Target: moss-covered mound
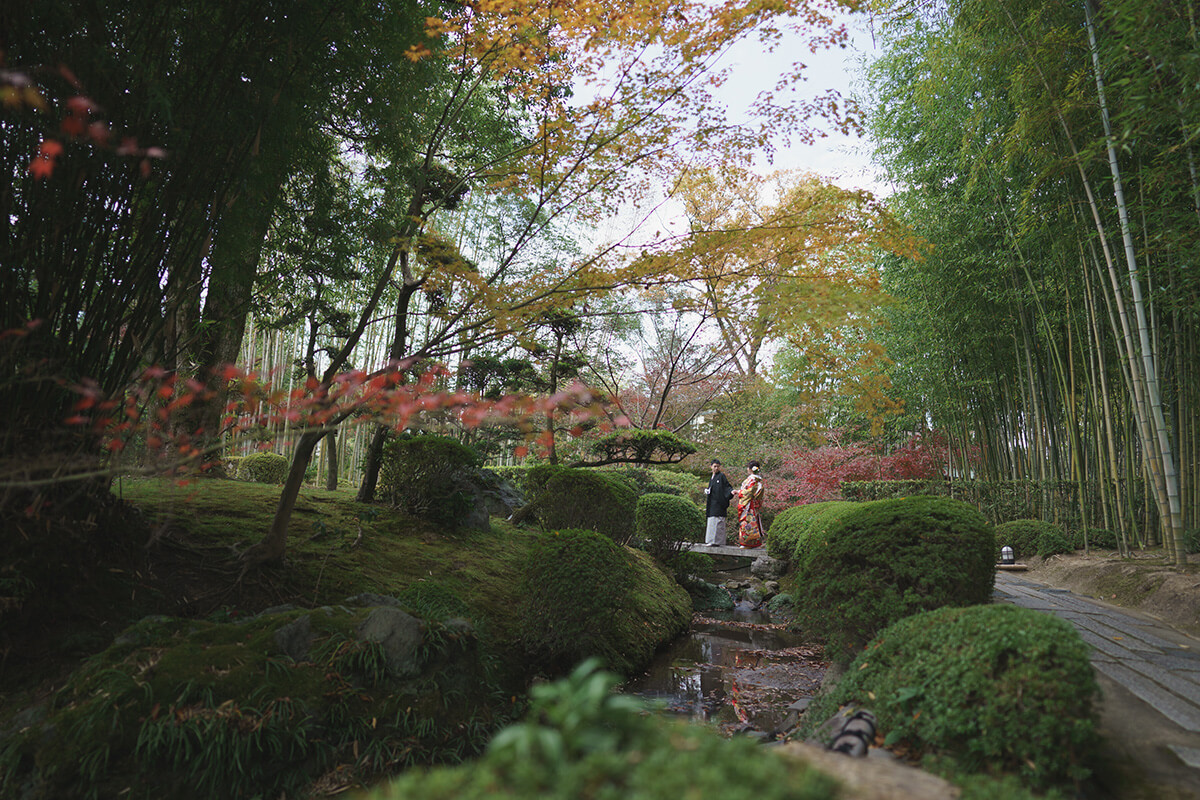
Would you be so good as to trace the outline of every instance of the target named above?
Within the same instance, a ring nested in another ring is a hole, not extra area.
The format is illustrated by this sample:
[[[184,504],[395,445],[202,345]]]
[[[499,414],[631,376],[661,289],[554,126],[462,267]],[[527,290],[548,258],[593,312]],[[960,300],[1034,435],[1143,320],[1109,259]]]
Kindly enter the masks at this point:
[[[830,694],[822,695],[805,714],[814,724],[828,718],[843,704],[872,709],[887,743],[903,746],[908,752],[928,756],[930,764],[953,773],[1014,773],[1034,789],[1080,781],[1087,775],[1083,765],[1096,741],[1094,704],[1098,689],[1089,660],[1089,648],[1069,624],[1050,615],[1009,605],[984,605],[965,608],[945,608],[909,617],[884,630],[855,660]]]
[[[1049,555],[1057,553],[1071,552],[1074,548],[1062,528],[1052,523],[1034,519],[1018,519],[995,526],[996,547],[1000,548],[1006,546],[1012,546],[1015,558],[1026,558],[1036,555]]]
[[[657,568],[649,556],[589,530],[564,530],[539,534],[529,550],[523,594],[521,640],[532,662],[550,674],[562,674],[587,657],[598,656],[608,668],[627,674],[644,665],[659,646],[685,631],[690,621],[691,601],[687,593]]]
[[[797,537],[786,585],[797,602],[797,616],[793,624],[805,632],[826,639],[828,656],[837,661],[849,661],[855,651],[882,629],[906,616],[944,606],[963,606],[989,602],[994,584],[994,541],[992,528],[981,514],[971,506],[951,498],[923,496],[852,504],[824,504],[808,513],[813,515]]]
[[[835,780],[795,760],[783,758],[744,739],[724,740],[710,728],[666,720],[646,712],[639,700],[611,693],[615,680],[584,665],[567,680],[534,688],[534,700],[526,721],[500,732],[481,761],[467,766],[411,772],[371,793],[368,799],[479,800],[486,798],[542,798],[562,800],[671,800],[715,797],[730,800],[831,800],[839,795]]]
[[[633,533],[638,493],[627,482],[615,475],[596,470],[557,468],[545,472],[546,482],[538,486],[544,474],[530,474],[528,484],[534,493],[532,502],[537,516],[546,529],[591,529],[603,534],[621,544],[629,543]]]
[[[510,696],[495,689],[468,621],[458,618],[442,623],[418,619],[392,604],[355,608],[343,606],[263,614],[237,624],[151,616],[127,630],[105,651],[85,662],[45,707],[26,712],[5,734],[0,752],[0,796],[29,798],[138,797],[217,798],[295,796],[319,777],[335,774],[342,784],[388,774],[410,765],[457,761],[478,751],[512,709]]]

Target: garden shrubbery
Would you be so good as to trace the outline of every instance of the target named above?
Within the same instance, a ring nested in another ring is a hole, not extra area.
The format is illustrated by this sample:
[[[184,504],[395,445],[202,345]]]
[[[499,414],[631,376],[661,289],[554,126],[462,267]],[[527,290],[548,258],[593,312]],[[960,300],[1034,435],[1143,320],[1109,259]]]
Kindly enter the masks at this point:
[[[1026,558],[1036,555],[1048,555],[1056,553],[1070,552],[1074,549],[1065,533],[1059,526],[1038,519],[1020,519],[1003,523],[995,527],[996,544],[998,548],[1005,546],[1012,546],[1015,558]]]
[[[944,606],[966,606],[990,601],[994,582],[994,531],[979,512],[965,503],[945,497],[913,497],[859,503],[827,503],[785,518],[782,532],[777,521],[770,536],[785,541],[770,545],[772,552],[794,539],[787,589],[798,601],[794,625],[809,634],[825,639],[830,659],[845,662],[876,633],[896,621],[916,613]]]
[[[427,800],[483,800],[487,798],[545,798],[549,800],[662,800],[666,798],[720,797],[762,800],[832,800],[843,795],[835,780],[795,759],[782,758],[744,737],[726,740],[711,728],[672,720],[648,713],[641,700],[612,692],[617,678],[593,671],[593,666],[585,663],[566,680],[533,687],[531,707],[524,721],[503,730],[492,740],[484,757],[475,763],[449,768],[410,772],[368,794],[368,800],[394,800],[417,797]]]
[[[546,529],[588,529],[598,531],[620,544],[627,544],[633,535],[637,498],[637,492],[620,478],[602,471],[556,467],[538,467],[530,473],[528,480],[536,515]]]
[[[519,637],[532,662],[549,674],[562,674],[587,657],[599,657],[608,668],[627,674],[646,663],[660,644],[683,632],[690,623],[691,603],[687,593],[657,568],[646,554],[617,544],[611,538],[589,530],[560,530],[538,534],[527,555]]]
[[[290,464],[289,460],[284,456],[271,452],[259,452],[250,454],[240,459],[237,464],[237,478],[244,480],[258,483],[275,484],[282,484],[286,478]]]
[[[1089,528],[1086,536],[1088,547],[1113,550],[1118,549],[1118,538],[1116,532],[1109,529]],[[1083,531],[1078,531],[1071,541],[1075,549],[1082,549],[1084,545]]]
[[[1040,789],[1081,781],[1087,774],[1084,764],[1097,740],[1095,702],[1098,690],[1089,658],[1089,649],[1070,624],[1045,613],[1008,605],[982,605],[963,608],[943,608],[905,618],[880,633],[854,661],[830,692],[819,697],[805,715],[818,724],[844,705],[864,707],[876,714],[879,730],[888,745],[900,745],[940,771],[952,773],[1016,773],[1029,786]]]
[[[470,448],[446,437],[424,435],[391,439],[385,446],[378,481],[378,495],[380,499],[411,515],[440,524],[455,527],[466,524],[476,512],[477,497],[481,488],[479,476],[480,458]]]
[[[703,541],[705,526],[704,512],[689,499],[672,494],[650,493],[642,496],[637,500],[635,517],[636,535],[644,547],[656,560],[665,563],[673,559],[679,550],[679,543]]]

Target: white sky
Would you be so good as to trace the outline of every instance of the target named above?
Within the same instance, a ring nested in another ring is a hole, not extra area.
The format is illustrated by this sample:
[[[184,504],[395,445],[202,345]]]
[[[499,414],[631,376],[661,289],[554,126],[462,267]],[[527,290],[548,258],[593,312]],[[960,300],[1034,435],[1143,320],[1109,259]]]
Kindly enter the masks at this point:
[[[805,64],[805,81],[796,88],[802,99],[811,99],[834,88],[847,98],[853,94],[859,81],[860,63],[873,49],[868,17],[843,15],[852,36],[848,48],[811,52],[799,41],[782,41],[772,53],[766,53],[753,37],[731,49],[720,63],[730,68],[730,76],[716,96],[728,106],[730,122],[736,121],[759,93],[773,88],[779,76],[796,60]],[[756,162],[756,168],[763,173],[784,169],[813,172],[844,188],[863,188],[882,196],[891,191],[876,178],[876,172],[870,163],[870,143],[864,138],[845,135],[827,125],[817,125],[826,129],[828,136],[808,145],[794,142],[790,147],[778,146],[773,163],[763,157]],[[654,240],[656,231],[668,234],[682,230],[684,221],[679,207],[669,203],[652,212],[634,242]],[[610,241],[626,236],[640,216],[635,209],[622,209],[594,236],[596,240]]]

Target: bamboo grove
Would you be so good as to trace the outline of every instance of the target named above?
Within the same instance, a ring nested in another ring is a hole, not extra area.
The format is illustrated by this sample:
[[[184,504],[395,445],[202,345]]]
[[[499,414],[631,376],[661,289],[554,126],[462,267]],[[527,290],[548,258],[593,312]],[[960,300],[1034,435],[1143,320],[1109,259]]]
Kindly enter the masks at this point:
[[[1066,493],[1073,525],[1119,531],[1123,547],[1162,543],[1183,564],[1183,532],[1198,527],[1200,444],[1200,352],[1200,178],[1195,157],[1200,124],[1200,59],[1196,4],[1188,0],[954,0],[889,9],[880,16],[881,55],[870,68],[870,126],[880,160],[894,188],[893,207],[929,244],[923,260],[893,258],[885,268],[886,288],[900,300],[893,310],[888,344],[900,367],[894,380],[925,400],[926,418],[950,433],[957,475],[983,481],[1036,481],[1043,490]]]

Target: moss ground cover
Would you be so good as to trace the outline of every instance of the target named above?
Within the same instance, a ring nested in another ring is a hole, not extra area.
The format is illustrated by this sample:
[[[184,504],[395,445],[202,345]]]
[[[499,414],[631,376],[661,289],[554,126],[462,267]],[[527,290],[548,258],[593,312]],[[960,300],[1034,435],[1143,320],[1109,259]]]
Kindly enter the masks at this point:
[[[256,540],[269,523],[278,489],[243,481],[204,480],[181,486],[166,480],[124,480],[113,490],[138,509],[152,543],[135,563],[106,565],[113,584],[88,603],[95,613],[83,622],[97,634],[62,657],[62,664],[92,655],[84,668],[56,673],[66,686],[48,706],[38,678],[46,676],[44,646],[65,647],[71,633],[51,625],[40,648],[23,648],[3,664],[6,692],[0,700],[0,730],[6,738],[48,712],[58,733],[96,742],[96,749],[40,748],[26,741],[5,756],[29,778],[31,759],[47,798],[67,784],[121,790],[136,779],[175,796],[293,795],[291,779],[272,775],[271,769],[310,783],[324,765],[351,775],[369,744],[380,773],[405,764],[457,758],[474,740],[467,729],[489,719],[453,719],[453,743],[407,744],[403,755],[392,745],[408,736],[406,725],[431,725],[390,711],[392,722],[379,715],[390,699],[326,708],[310,698],[328,694],[327,675],[368,671],[377,654],[369,647],[335,642],[325,655],[338,661],[337,670],[319,659],[301,667],[287,666],[248,617],[267,607],[290,602],[301,609],[340,608],[349,597],[367,593],[394,598],[437,630],[468,617],[487,679],[468,669],[454,673],[477,687],[494,685],[505,709],[521,698],[535,671],[567,670],[577,658],[602,652],[618,668],[630,669],[686,626],[691,613],[688,597],[644,555],[598,535],[587,534],[615,552],[623,589],[614,597],[609,582],[572,573],[587,548],[547,564],[532,556],[549,535],[494,520],[491,532],[449,530],[389,509],[356,503],[349,492],[303,489],[292,526],[286,563],[239,579],[235,552]],[[570,641],[571,648],[540,649],[536,665],[519,642],[536,640],[547,619],[579,620],[579,608],[605,608],[586,641]],[[530,616],[528,572],[536,567],[548,579],[562,570],[573,577],[572,590]],[[148,619],[159,639],[105,651],[114,635],[148,613],[172,614]],[[183,785],[170,776],[190,774],[184,762],[200,764],[234,794],[213,794],[196,779]],[[409,693],[402,708],[420,709],[425,697],[450,697],[441,690]],[[350,736],[362,725],[393,731],[375,745],[367,734]],[[191,728],[162,727],[172,706]],[[231,622],[241,622],[238,641],[217,642]],[[217,735],[231,725],[253,733],[252,740]],[[204,671],[204,680],[189,678],[174,667],[187,664]],[[250,751],[268,754],[275,768],[255,767]],[[373,681],[354,678],[347,684],[372,696]],[[577,601],[587,588],[598,598],[591,606]],[[285,672],[290,675],[285,688],[274,688]],[[220,770],[236,763],[239,777]],[[389,697],[407,696],[392,684]],[[201,740],[217,743],[200,753]],[[325,744],[312,750],[313,736]]]
[[[455,761],[476,753],[513,707],[509,695],[494,684],[468,627],[427,622],[389,610],[412,623],[403,662],[390,654],[391,641],[363,637],[378,609],[324,608],[263,615],[237,624],[164,617],[149,617],[126,631],[107,649],[83,664],[46,706],[43,719],[7,736],[0,752],[0,795],[31,798],[154,797],[209,798],[293,795],[328,770],[338,768],[345,783],[356,782],[415,764]]]

